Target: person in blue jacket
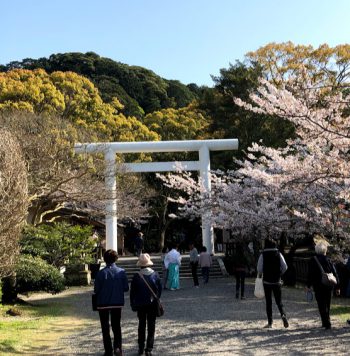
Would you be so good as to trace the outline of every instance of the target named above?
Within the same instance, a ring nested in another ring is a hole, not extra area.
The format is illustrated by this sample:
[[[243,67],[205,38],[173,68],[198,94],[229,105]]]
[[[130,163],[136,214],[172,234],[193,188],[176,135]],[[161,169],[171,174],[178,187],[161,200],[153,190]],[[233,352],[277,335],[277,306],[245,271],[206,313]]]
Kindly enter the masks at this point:
[[[130,302],[132,310],[137,312],[138,320],[139,318],[138,333],[138,337],[139,355],[142,355],[145,350],[145,356],[151,356],[154,343],[155,328],[156,322],[156,314],[157,300],[153,294],[153,292],[159,299],[162,291],[162,284],[158,273],[154,271],[151,267],[153,264],[148,254],[140,254],[137,264],[140,268],[140,272],[134,275],[131,283],[130,292]],[[148,330],[146,346],[145,349],[146,333],[146,321],[147,323],[147,332]],[[149,287],[147,286],[146,281],[148,283]],[[151,292],[150,288],[154,291]]]
[[[105,356],[113,356],[113,351],[116,356],[122,355],[122,337],[120,321],[121,319],[121,310],[124,305],[124,293],[129,290],[127,276],[124,269],[117,267],[115,263],[118,258],[117,252],[109,248],[104,254],[104,260],[106,264],[106,267],[99,271],[95,279],[94,286],[94,291],[97,297],[97,309],[99,313],[100,320],[103,338],[103,342],[105,351]],[[113,347],[111,339],[110,332],[109,318],[111,318],[111,322],[114,338]]]

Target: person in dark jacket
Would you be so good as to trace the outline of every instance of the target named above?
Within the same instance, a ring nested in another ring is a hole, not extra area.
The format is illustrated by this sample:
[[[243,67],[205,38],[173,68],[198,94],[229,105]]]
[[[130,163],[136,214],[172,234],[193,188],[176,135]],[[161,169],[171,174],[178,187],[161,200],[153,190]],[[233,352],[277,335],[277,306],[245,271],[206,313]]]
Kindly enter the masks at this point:
[[[322,276],[321,269],[315,258],[316,258],[321,265],[325,273],[333,273],[337,280],[336,292],[339,296],[340,291],[339,288],[339,279],[335,268],[333,264],[326,255],[327,251],[327,246],[326,242],[321,241],[316,244],[315,248],[316,256],[311,258],[309,262],[308,269],[308,274],[307,287],[310,292],[312,286],[314,291],[321,319],[322,325],[326,330],[331,329],[331,325],[329,313],[330,313],[330,308],[332,291],[334,287],[322,284]]]
[[[281,277],[288,268],[283,256],[278,250],[276,242],[267,238],[265,241],[265,247],[259,258],[257,267],[258,275],[262,275],[265,295],[268,323],[264,328],[271,328],[273,323],[272,314],[272,292],[274,295],[275,301],[279,310],[283,323],[284,327],[288,328],[289,324],[284,309],[282,302],[281,284]]]
[[[145,352],[145,356],[151,356],[154,342],[156,319],[156,311],[157,301],[153,294],[149,288],[150,287],[158,298],[160,298],[162,290],[162,284],[159,275],[151,267],[153,264],[148,254],[141,254],[137,263],[137,266],[141,267],[140,272],[134,274],[131,284],[130,293],[130,303],[133,311],[137,311],[137,315],[139,320],[138,331],[138,337],[139,355],[141,355]],[[147,338],[146,347],[145,349],[146,333],[146,322],[147,324]],[[145,281],[148,283],[149,287],[146,285]]]
[[[139,257],[142,252],[144,247],[144,243],[143,234],[142,232],[139,232],[136,237],[134,242],[136,255]]]
[[[129,288],[127,277],[124,269],[117,267],[115,263],[118,258],[117,252],[109,248],[104,254],[104,260],[107,266],[98,272],[94,284],[94,291],[97,296],[97,309],[99,313],[100,320],[103,338],[103,342],[105,351],[105,356],[112,356],[114,351],[114,355],[122,355],[122,337],[120,321],[121,319],[121,310],[124,305],[124,292],[128,292]],[[114,337],[113,348],[110,333],[109,317],[110,319]]]
[[[243,245],[237,245],[236,250],[233,257],[233,263],[234,273],[236,281],[236,299],[238,299],[240,294],[242,300],[245,299],[244,292],[245,294],[245,282],[246,272],[248,268],[248,262],[246,254],[246,252]]]

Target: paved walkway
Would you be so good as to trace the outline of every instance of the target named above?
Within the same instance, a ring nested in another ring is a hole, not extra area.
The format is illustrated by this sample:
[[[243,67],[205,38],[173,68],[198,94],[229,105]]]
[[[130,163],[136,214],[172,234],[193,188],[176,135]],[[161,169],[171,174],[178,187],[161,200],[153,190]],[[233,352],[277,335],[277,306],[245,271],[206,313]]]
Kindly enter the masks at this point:
[[[220,356],[231,355],[350,355],[350,328],[333,317],[333,329],[327,332],[321,328],[315,302],[306,304],[304,291],[296,289],[283,288],[283,298],[290,325],[289,329],[284,329],[276,307],[274,311],[275,320],[273,329],[262,329],[266,323],[264,302],[253,297],[253,285],[251,280],[247,288],[247,299],[242,301],[234,299],[233,278],[210,280],[209,284],[198,289],[193,288],[190,280],[184,280],[179,291],[165,291],[162,298],[166,314],[157,320],[154,355],[216,355]],[[104,355],[97,312],[90,311],[90,289],[72,290],[68,293],[79,293],[78,298],[74,298],[77,304],[77,312],[89,321],[86,328],[60,340],[46,355]],[[137,315],[130,310],[128,297],[122,316],[123,346],[125,355],[137,355]]]

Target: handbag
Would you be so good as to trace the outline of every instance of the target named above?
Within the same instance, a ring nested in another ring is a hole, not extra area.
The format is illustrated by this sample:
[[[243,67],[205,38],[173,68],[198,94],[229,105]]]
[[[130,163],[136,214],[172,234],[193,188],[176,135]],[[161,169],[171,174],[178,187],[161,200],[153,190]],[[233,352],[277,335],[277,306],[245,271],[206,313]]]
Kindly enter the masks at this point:
[[[92,309],[93,311],[97,311],[97,294],[93,293],[92,296]]]
[[[313,301],[313,292],[310,290],[309,289],[306,293],[306,299],[308,303],[309,301],[309,303]]]
[[[163,316],[164,314],[164,308],[160,300],[148,283],[142,274],[142,273],[139,272],[140,277],[141,277],[151,292],[151,293],[154,297],[156,302],[156,316],[159,317]]]
[[[332,272],[328,273],[325,272],[317,257],[315,255],[314,257],[321,271],[321,283],[326,286],[331,287],[335,287],[333,286],[337,285],[337,280],[333,273]]]
[[[264,289],[263,284],[263,279],[258,277],[257,277],[255,281],[254,296],[258,298],[259,299],[261,299],[265,297]]]

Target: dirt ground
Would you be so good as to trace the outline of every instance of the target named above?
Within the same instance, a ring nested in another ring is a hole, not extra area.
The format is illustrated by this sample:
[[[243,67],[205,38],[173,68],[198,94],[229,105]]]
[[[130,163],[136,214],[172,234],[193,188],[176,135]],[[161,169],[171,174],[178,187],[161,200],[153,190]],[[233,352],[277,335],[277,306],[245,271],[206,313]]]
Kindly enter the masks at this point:
[[[288,329],[284,328],[276,307],[274,306],[274,326],[271,330],[262,328],[266,324],[265,301],[256,299],[253,295],[253,281],[248,281],[246,294],[247,300],[238,300],[234,298],[234,283],[232,278],[212,279],[207,286],[201,285],[199,289],[193,288],[191,280],[181,281],[181,289],[177,291],[164,291],[162,298],[166,313],[162,318],[157,319],[154,355],[258,355],[350,355],[350,327],[335,317],[332,317],[332,330],[325,331],[321,327],[316,302],[307,303],[303,289],[283,288],[283,300],[290,325]],[[41,355],[103,355],[102,337],[97,313],[92,311],[90,297],[92,288],[73,289],[56,296],[33,296],[33,303],[48,298],[64,298],[66,294],[75,297],[70,299],[74,303],[75,317],[86,320],[86,326],[69,335],[60,339],[48,350],[42,350]],[[122,326],[124,355],[137,355],[137,315],[130,310],[128,296],[126,296],[126,305],[122,313]]]

